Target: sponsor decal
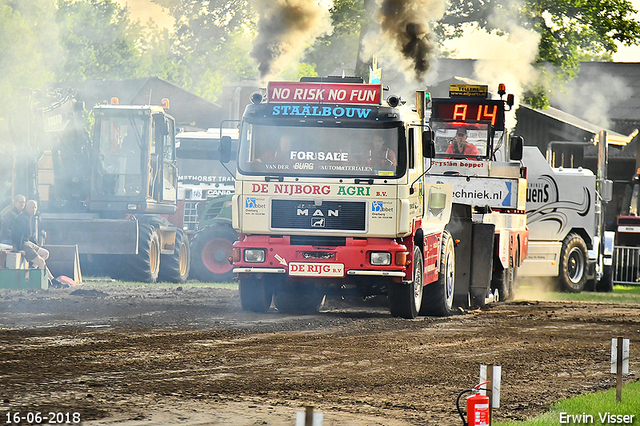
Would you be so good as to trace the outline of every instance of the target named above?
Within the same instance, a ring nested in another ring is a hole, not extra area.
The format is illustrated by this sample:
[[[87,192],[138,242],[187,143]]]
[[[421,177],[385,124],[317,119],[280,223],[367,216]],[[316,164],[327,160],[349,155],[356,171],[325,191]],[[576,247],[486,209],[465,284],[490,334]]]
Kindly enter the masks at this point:
[[[338,103],[361,104],[380,104],[382,93],[382,86],[379,84],[357,84],[306,82],[269,82],[267,92],[269,102],[306,103]]]
[[[374,219],[394,219],[394,210],[393,206],[394,202],[390,201],[375,200],[371,202],[371,217]]]
[[[331,187],[328,185],[300,184],[273,184],[273,194],[300,195],[298,194],[311,195],[330,195],[331,191]],[[251,193],[262,193],[266,194],[270,193],[270,185],[267,183],[251,183]]]
[[[372,110],[371,108],[347,107],[335,106],[337,107],[323,106],[301,106],[277,105],[272,107],[272,116],[302,116],[306,117],[310,116],[331,117],[339,118],[340,117],[367,119],[369,116]]]
[[[289,275],[294,276],[313,276],[336,277],[344,277],[344,264],[314,263],[289,262]]]
[[[361,196],[370,196],[370,187],[356,186],[339,186],[337,195]]]
[[[568,215],[572,213],[583,217],[588,215],[591,209],[591,195],[587,187],[583,187],[581,191],[577,187],[571,192],[577,195],[582,192],[582,202],[559,200],[559,194],[558,185],[552,175],[542,175],[535,181],[527,182],[527,199],[528,207],[536,207],[527,211],[527,224],[530,225],[537,222],[557,225],[558,232],[563,232],[569,221]]]
[[[267,205],[265,199],[261,198],[253,197],[245,197],[245,207],[244,214],[252,216],[266,216],[266,210]]]
[[[234,181],[233,177],[229,176],[204,176],[200,175],[196,176],[192,175],[178,175],[178,181],[187,183],[194,182],[203,182],[207,183],[224,182],[232,182]]]

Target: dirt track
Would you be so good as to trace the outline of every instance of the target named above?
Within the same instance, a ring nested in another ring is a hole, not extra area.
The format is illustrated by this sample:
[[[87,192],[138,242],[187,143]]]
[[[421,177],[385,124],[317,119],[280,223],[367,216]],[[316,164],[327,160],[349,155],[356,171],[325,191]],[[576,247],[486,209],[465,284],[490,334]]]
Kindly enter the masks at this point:
[[[640,342],[640,308],[626,305],[520,301],[492,306],[485,311],[461,314],[446,318],[421,318],[411,321],[391,317],[379,300],[355,306],[331,299],[318,316],[286,316],[272,309],[266,316],[241,312],[237,290],[202,287],[129,287],[86,284],[80,287],[35,292],[0,290],[0,422],[5,423],[9,412],[79,412],[84,424],[147,425],[151,424],[264,425],[294,425],[295,414],[308,404],[324,414],[324,425],[460,425],[454,402],[459,391],[477,383],[480,363],[502,365],[501,408],[493,412],[496,419],[521,419],[538,413],[560,398],[615,386],[609,370],[610,340],[618,335],[631,338],[633,346]],[[636,372],[638,363],[632,357],[630,369]]]

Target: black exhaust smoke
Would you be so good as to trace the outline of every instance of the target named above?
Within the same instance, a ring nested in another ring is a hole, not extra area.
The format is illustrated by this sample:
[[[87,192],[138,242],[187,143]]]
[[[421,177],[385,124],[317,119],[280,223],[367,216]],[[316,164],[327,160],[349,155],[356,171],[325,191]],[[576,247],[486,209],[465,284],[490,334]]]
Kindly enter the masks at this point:
[[[289,65],[296,61],[306,48],[312,43],[314,39],[330,31],[331,27],[328,11],[318,5],[317,1],[303,0],[258,0],[253,3],[259,15],[258,34],[250,55],[258,61],[260,76],[263,80],[278,74]]]

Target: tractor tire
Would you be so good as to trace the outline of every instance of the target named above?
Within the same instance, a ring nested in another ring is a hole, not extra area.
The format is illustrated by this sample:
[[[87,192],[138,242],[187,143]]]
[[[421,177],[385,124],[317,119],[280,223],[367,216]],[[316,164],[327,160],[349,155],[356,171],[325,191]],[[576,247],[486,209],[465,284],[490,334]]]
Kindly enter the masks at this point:
[[[417,317],[420,312],[423,301],[423,282],[424,264],[422,251],[419,246],[414,246],[413,267],[413,283],[407,283],[390,282],[388,289],[389,308],[392,315],[398,317],[409,319],[413,319]]]
[[[558,281],[559,290],[565,292],[578,293],[584,290],[587,282],[587,272],[588,254],[586,245],[581,236],[575,233],[570,233],[563,242],[560,258]]]
[[[183,230],[177,229],[176,232],[174,253],[170,255],[161,255],[159,275],[158,280],[163,282],[182,283],[186,282],[189,275],[190,267],[190,250],[188,238]]]
[[[266,313],[269,309],[271,305],[273,296],[273,284],[269,277],[264,274],[259,278],[254,274],[239,274],[239,291],[242,310],[260,313]]]
[[[233,266],[228,259],[233,256],[233,243],[237,240],[238,236],[235,230],[226,225],[214,225],[205,228],[196,233],[192,240],[190,245],[191,251],[191,277],[203,282],[227,282],[232,280],[237,275],[232,272]]]
[[[315,314],[324,304],[326,296],[322,291],[311,283],[290,282],[286,281],[283,285],[279,286],[276,291],[274,297],[274,303],[279,312],[290,314]]]
[[[455,284],[455,249],[452,236],[446,229],[442,234],[441,247],[441,252],[439,266],[439,276],[437,281],[427,285],[424,288],[421,314],[433,316],[447,316],[453,314],[453,307]]]
[[[155,228],[150,225],[139,223],[139,247],[138,254],[129,256],[126,269],[126,280],[152,283],[157,282],[160,268],[160,241]]]

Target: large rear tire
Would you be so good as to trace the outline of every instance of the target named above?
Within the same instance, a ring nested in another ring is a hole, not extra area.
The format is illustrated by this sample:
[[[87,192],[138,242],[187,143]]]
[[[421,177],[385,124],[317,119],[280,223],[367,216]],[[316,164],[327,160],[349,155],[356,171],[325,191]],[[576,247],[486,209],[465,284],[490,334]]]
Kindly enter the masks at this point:
[[[128,265],[126,276],[129,280],[151,283],[157,282],[160,266],[160,240],[154,227],[143,223],[139,223],[139,247],[137,255],[128,256]]]
[[[191,277],[203,282],[227,282],[232,280],[236,275],[232,272],[233,266],[228,259],[233,256],[233,243],[237,240],[238,236],[236,232],[228,226],[224,225],[213,225],[205,228],[196,233],[191,242]]]
[[[574,293],[578,293],[584,290],[587,282],[587,264],[588,254],[586,245],[581,236],[575,233],[571,233],[564,240],[560,256],[560,260],[558,282],[560,291]]]
[[[271,281],[268,276],[263,275],[259,277],[254,274],[239,274],[239,290],[242,310],[260,313],[266,313],[269,309],[271,305],[273,294],[273,286]]]
[[[388,289],[389,306],[391,315],[408,319],[413,319],[419,315],[423,299],[423,278],[424,264],[422,252],[419,246],[415,246],[413,260],[413,283],[404,283],[390,282]]]
[[[455,250],[453,240],[449,232],[445,230],[442,235],[440,260],[439,277],[437,281],[427,285],[424,288],[421,314],[436,316],[447,316],[452,314],[453,310],[453,305],[455,285]]]
[[[189,242],[185,233],[178,228],[176,232],[174,253],[170,255],[161,255],[159,277],[158,276],[159,281],[178,283],[185,283],[188,277],[190,268],[190,255]]]

